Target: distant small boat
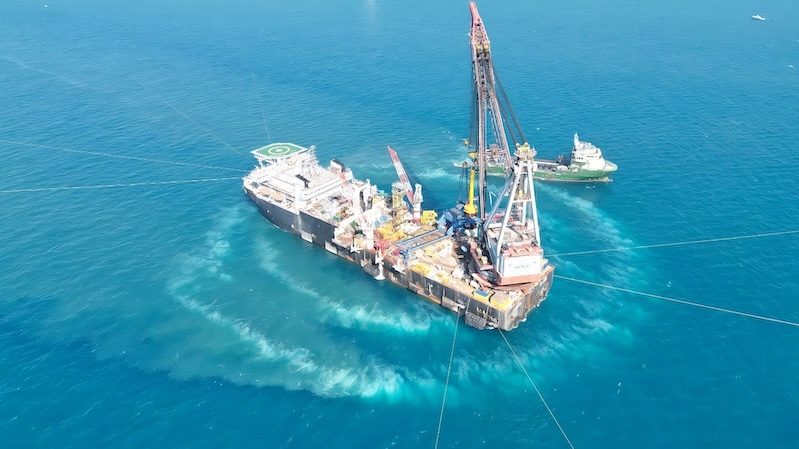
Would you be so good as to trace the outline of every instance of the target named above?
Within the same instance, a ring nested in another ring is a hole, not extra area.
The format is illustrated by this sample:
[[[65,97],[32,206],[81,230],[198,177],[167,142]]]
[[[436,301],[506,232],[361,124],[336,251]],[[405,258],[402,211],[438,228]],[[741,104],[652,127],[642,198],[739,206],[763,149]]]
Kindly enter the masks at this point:
[[[754,20],[761,21],[765,21],[766,19],[766,18],[760,15],[753,15],[751,18]]]

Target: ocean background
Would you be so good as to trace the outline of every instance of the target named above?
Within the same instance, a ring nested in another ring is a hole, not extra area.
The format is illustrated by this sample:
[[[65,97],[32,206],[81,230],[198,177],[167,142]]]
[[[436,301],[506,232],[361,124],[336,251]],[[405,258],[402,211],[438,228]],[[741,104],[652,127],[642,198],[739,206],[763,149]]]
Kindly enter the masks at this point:
[[[242,194],[239,178],[254,165],[248,151],[271,140],[317,146],[320,159],[338,158],[383,187],[396,178],[384,146],[397,148],[412,178],[424,183],[426,207],[445,208],[458,199],[463,138],[468,134],[471,71],[468,46],[469,12],[465,1],[427,0],[296,1],[4,0],[0,6],[0,448],[221,448],[434,447],[455,317],[404,290],[370,279],[357,268],[270,226]],[[799,229],[799,2],[739,0],[644,2],[628,0],[481,1],[498,72],[530,142],[547,158],[569,152],[574,131],[598,145],[621,169],[607,186],[538,184],[543,243],[548,254]],[[576,448],[776,448],[799,447],[799,329],[559,280],[543,305],[507,337]],[[561,275],[799,322],[799,234],[701,245],[551,258]],[[498,334],[460,326],[440,436],[440,448],[569,447]],[[18,189],[139,183],[128,187],[22,191]],[[204,182],[141,185],[199,179]]]

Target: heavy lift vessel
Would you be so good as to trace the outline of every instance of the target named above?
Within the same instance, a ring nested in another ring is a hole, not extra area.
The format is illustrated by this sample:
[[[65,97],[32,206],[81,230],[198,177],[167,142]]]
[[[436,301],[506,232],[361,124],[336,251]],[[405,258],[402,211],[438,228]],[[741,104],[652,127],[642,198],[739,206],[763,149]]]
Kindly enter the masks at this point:
[[[314,147],[275,143],[252,151],[259,165],[243,179],[244,191],[267,219],[278,227],[353,263],[378,280],[388,280],[464,317],[466,323],[476,328],[514,329],[545,299],[552,283],[554,268],[543,255],[533,180],[536,170],[535,153],[519,130],[508,139],[503,119],[508,103],[497,98],[488,38],[476,5],[470,2],[474,95],[476,145],[470,165],[467,200],[437,216],[436,212],[422,209],[422,186],[416,183],[414,190],[395,150],[387,148],[399,176],[388,195],[368,181],[354,178],[351,170],[335,159],[324,168],[317,160]],[[509,141],[513,141],[515,153],[501,160],[510,174],[493,204],[488,203],[487,166],[501,155],[510,155]]]

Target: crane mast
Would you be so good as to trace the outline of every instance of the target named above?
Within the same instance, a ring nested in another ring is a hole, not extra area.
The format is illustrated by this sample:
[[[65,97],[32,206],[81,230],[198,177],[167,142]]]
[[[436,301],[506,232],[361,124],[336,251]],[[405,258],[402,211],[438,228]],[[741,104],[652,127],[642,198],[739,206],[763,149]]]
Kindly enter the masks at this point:
[[[470,1],[471,23],[470,39],[472,54],[473,78],[473,143],[477,150],[472,152],[478,176],[477,187],[470,175],[470,198],[463,211],[469,215],[478,213],[472,201],[473,190],[477,188],[479,199],[479,215],[481,244],[491,260],[491,282],[495,285],[504,286],[538,282],[551,269],[541,247],[534,183],[535,163],[535,150],[527,142],[494,70],[488,35],[475,3]],[[494,201],[489,214],[486,214],[487,185],[486,180],[486,170],[489,163],[504,167],[506,183]],[[513,143],[514,151],[512,157],[508,137]]]
[[[480,218],[485,218],[486,201],[487,197],[486,172],[488,162],[499,163],[505,167],[506,174],[510,173],[512,162],[504,120],[499,98],[490,47],[490,41],[484,24],[475,3],[471,1],[469,5],[472,19],[470,36],[473,73],[473,98],[475,102],[473,106],[474,115],[472,124],[476,139],[472,142],[476,147],[476,156],[478,179]]]

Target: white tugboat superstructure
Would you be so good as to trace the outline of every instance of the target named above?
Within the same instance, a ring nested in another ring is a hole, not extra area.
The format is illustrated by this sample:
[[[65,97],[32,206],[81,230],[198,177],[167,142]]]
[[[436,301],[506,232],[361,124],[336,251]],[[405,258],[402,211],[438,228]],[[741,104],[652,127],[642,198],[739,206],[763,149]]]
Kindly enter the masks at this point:
[[[593,171],[613,172],[617,170],[616,164],[608,161],[603,158],[601,149],[589,142],[580,140],[579,135],[575,132],[573,140],[573,148],[571,154],[571,165],[577,164],[583,169]]]

